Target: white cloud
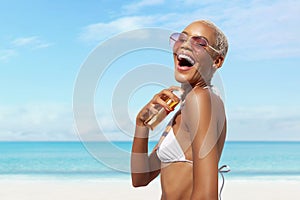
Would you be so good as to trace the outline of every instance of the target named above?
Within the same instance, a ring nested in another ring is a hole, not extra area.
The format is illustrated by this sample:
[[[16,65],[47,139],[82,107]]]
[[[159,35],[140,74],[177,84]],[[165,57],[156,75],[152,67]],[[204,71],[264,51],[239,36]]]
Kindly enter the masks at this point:
[[[9,42],[9,44],[10,48],[0,50],[0,61],[7,61],[11,59],[13,57],[19,54],[20,51],[25,49],[28,50],[28,49],[33,50],[45,48],[47,48],[53,45],[54,44],[50,43],[44,41],[38,37],[36,36],[32,36],[30,37],[23,37],[17,38]]]
[[[296,57],[300,57],[300,29],[298,25],[300,18],[299,12],[300,6],[300,2],[291,1],[278,1],[270,2],[254,0],[244,3],[236,1],[226,3],[214,4],[207,2],[202,2],[201,6],[190,6],[197,2],[190,1],[181,7],[177,7],[167,10],[163,9],[164,13],[149,15],[124,16],[108,22],[102,22],[85,27],[83,32],[80,37],[86,41],[102,41],[115,34],[126,31],[138,28],[151,27],[158,27],[171,29],[181,31],[188,23],[198,19],[208,19],[214,21],[227,35],[229,39],[231,56],[244,60],[253,60]]]
[[[250,107],[236,108],[228,111],[228,139],[231,140],[283,140],[291,141],[295,140],[300,141],[300,107],[285,107],[266,106],[262,107]]]
[[[38,40],[37,37],[33,36],[35,37],[28,37],[18,38],[13,41],[12,42],[13,45],[16,46],[24,46],[29,45],[34,43]]]
[[[112,118],[110,114],[97,114],[96,119],[99,124],[94,125],[90,123],[92,115],[90,116],[81,116],[80,121],[76,120],[81,124],[75,124],[75,121],[71,105],[63,104],[43,103],[45,104],[33,104],[13,106],[9,105],[0,105],[0,141],[77,141],[81,139],[86,140],[131,140],[133,136],[127,134],[119,128]],[[80,125],[80,132],[78,132],[77,126]],[[122,126],[133,126],[127,124]],[[103,134],[99,134],[101,130]]]
[[[20,141],[27,140],[31,141],[44,140],[54,141],[61,140],[76,140],[77,137],[73,128],[73,123],[72,112],[71,108],[65,105],[49,104],[37,104],[35,105],[30,105],[14,106],[4,105],[0,106],[0,140],[5,141]]]
[[[52,45],[53,44],[42,41],[39,37],[35,36],[30,36],[32,37],[25,37],[17,38],[11,42],[14,47],[29,47],[33,49],[46,48]]]
[[[133,4],[130,4],[123,6],[124,11],[128,14],[128,13],[132,13],[142,9],[143,8],[150,6],[160,5],[164,3],[166,1],[162,0],[142,0],[142,1],[131,3]]]
[[[118,33],[135,29],[145,27],[151,26],[153,25],[155,21],[155,17],[153,16],[138,17],[132,16],[133,17],[128,17],[120,18],[110,22],[106,23],[102,23],[92,24],[84,28],[84,30],[80,37],[82,40],[90,42],[97,41],[95,42],[101,41]]]
[[[78,132],[75,129],[75,124],[71,106],[60,104],[38,104],[36,105],[10,106],[0,106],[0,141],[58,141],[79,140]],[[291,141],[300,140],[300,107],[292,107],[294,108],[284,107],[266,106],[264,107],[243,107],[228,110],[228,140],[266,140],[270,141],[283,140]],[[79,134],[82,138],[92,140],[102,138],[102,140],[132,140],[133,134],[134,123],[116,122],[110,114],[99,113],[97,116],[98,126],[92,127],[89,118],[85,118],[84,124],[81,124],[82,128]],[[158,139],[160,132],[150,134],[152,139]],[[103,132],[101,137],[99,137],[100,127]]]
[[[265,4],[253,1],[255,2],[246,7],[241,8],[239,5],[225,9],[223,16],[219,16],[224,20],[223,26],[228,34],[232,49],[242,57],[249,60],[267,58],[275,58],[298,57],[300,56],[300,40],[298,36],[300,33],[300,29],[298,25],[300,18],[299,12],[300,6],[300,2],[290,1],[279,1],[269,4]]]
[[[6,61],[15,56],[16,54],[17,56],[17,52],[13,49],[3,49],[5,50],[0,50],[0,61]]]
[[[52,43],[44,43],[43,42],[36,44],[34,47],[34,49],[38,49],[47,48],[53,45]]]

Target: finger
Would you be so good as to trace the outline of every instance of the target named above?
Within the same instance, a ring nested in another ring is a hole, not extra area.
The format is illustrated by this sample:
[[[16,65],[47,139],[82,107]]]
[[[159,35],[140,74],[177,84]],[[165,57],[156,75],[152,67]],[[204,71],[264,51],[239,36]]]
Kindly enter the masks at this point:
[[[174,91],[178,91],[183,93],[184,91],[181,87],[177,86],[172,86],[168,88],[170,89],[168,90],[171,90],[173,92]]]
[[[179,102],[182,94],[183,89],[179,88],[181,87],[179,87],[175,86],[171,87],[168,89],[162,91],[163,95],[167,96],[164,98],[162,97],[163,100],[171,99],[176,102]]]
[[[163,107],[166,108],[164,109],[168,111],[172,111],[172,110],[171,106],[170,108],[166,101],[160,98],[158,99],[157,100],[157,104],[158,104]]]
[[[149,108],[145,107],[140,113],[138,116],[139,121],[143,122],[143,123],[147,120],[153,115],[151,110],[150,109],[152,108]]]
[[[157,103],[153,104],[155,103],[148,103],[144,108],[143,114],[148,114],[148,115],[152,114],[156,114],[158,112],[159,108],[163,107]]]
[[[157,114],[159,109],[160,108],[162,107],[157,105],[159,104],[154,104],[150,106],[149,111],[150,113]]]
[[[155,109],[157,112],[158,108],[156,108],[153,106],[157,105],[159,105],[163,107],[168,111],[172,111],[173,109],[167,104],[170,104],[169,100],[171,100],[174,102],[178,102],[180,101],[180,97],[179,97],[172,92],[173,91],[183,91],[180,87],[176,86],[171,86],[170,88],[162,90],[160,93],[156,94],[153,98],[149,103],[151,105],[152,105],[151,107],[147,107],[151,110],[149,111],[153,111],[152,108],[154,107]]]
[[[169,89],[166,89],[162,90],[159,96],[160,96],[162,100],[167,101],[165,100],[170,99],[174,101],[179,101],[179,98],[172,92],[173,91]]]

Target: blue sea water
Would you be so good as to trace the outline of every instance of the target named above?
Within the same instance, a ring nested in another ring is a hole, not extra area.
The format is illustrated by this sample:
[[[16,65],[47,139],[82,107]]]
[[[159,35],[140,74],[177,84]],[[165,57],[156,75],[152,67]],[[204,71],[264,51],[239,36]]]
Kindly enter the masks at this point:
[[[6,179],[19,178],[30,179],[105,179],[111,180],[114,179],[129,179],[130,153],[132,142],[112,142],[114,143],[102,142],[85,143],[77,142],[0,142],[0,179]],[[300,180],[300,142],[230,142],[226,142],[220,165],[225,164],[230,166],[231,172],[225,175],[227,179],[237,179],[242,180],[255,179],[268,180],[272,179],[287,180]],[[150,142],[149,149],[151,150],[156,142]]]

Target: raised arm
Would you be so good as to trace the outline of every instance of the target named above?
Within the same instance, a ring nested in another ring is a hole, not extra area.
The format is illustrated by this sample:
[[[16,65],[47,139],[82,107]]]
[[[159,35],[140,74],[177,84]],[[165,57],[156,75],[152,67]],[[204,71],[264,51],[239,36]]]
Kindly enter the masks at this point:
[[[154,150],[149,156],[148,153],[148,148],[149,128],[144,125],[145,118],[147,117],[147,113],[149,113],[149,110],[154,109],[154,106],[158,104],[162,106],[167,110],[171,110],[170,109],[164,100],[163,100],[166,96],[175,100],[179,100],[171,91],[177,89],[181,89],[177,87],[171,87],[171,88],[163,90],[159,93],[155,95],[151,101],[143,108],[141,110],[138,114],[136,120],[136,125],[135,132],[132,149],[131,160],[131,173],[132,183],[134,187],[145,186],[149,183],[156,177],[160,174],[160,162]]]

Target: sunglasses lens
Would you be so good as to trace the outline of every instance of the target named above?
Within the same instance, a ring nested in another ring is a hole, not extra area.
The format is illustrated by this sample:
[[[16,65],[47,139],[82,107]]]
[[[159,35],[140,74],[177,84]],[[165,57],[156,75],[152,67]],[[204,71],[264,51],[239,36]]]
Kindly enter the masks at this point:
[[[207,47],[208,45],[208,43],[204,38],[200,37],[194,37],[192,38],[195,45],[196,44],[198,46]]]
[[[175,44],[178,40],[180,34],[178,33],[173,33],[170,37],[169,41],[171,49],[172,48],[176,45]]]
[[[173,51],[179,47],[180,45],[188,40],[188,36],[186,34],[182,33],[173,33],[170,37],[169,43],[170,41],[170,46],[173,50]],[[202,50],[203,48],[208,46],[208,42],[205,38],[198,36],[193,36],[195,37],[191,37],[191,43],[194,48],[198,50]]]

